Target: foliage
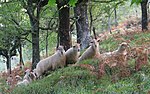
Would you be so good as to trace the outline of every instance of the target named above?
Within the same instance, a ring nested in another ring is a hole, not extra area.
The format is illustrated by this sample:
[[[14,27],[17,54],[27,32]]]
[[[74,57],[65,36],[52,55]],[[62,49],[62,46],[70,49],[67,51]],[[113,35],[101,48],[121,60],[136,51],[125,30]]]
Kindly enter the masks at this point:
[[[142,56],[138,56],[135,58],[128,60],[129,68],[132,74],[128,77],[118,77],[118,73],[119,69],[116,68],[112,69],[106,66],[105,70],[106,74],[99,79],[97,74],[99,67],[99,61],[95,60],[88,60],[81,62],[79,66],[72,66],[57,70],[53,72],[48,76],[40,80],[35,81],[27,86],[20,87],[16,87],[12,93],[13,94],[47,94],[51,93],[62,94],[68,94],[72,93],[79,94],[77,93],[88,94],[130,94],[134,93],[143,94],[148,93],[150,88],[150,67],[145,65],[141,60]],[[0,21],[0,27],[2,27],[0,30],[0,48],[10,49],[9,48],[16,36],[20,36],[24,29],[30,29],[30,24],[28,16],[27,17],[26,12],[22,7],[21,2],[12,2],[8,4],[10,5],[5,4],[0,7],[0,15],[2,14]],[[49,44],[50,53],[55,50],[53,49],[56,45],[57,40],[56,39],[56,34],[55,32],[59,29],[57,28],[58,18],[57,9],[53,6],[56,6],[56,0],[49,0],[49,6],[44,7],[41,9],[40,20],[40,26],[44,28],[43,30],[40,28],[40,49],[41,51],[45,50],[45,44],[46,35],[45,28],[46,28],[53,27],[48,30],[49,34],[48,40]],[[115,33],[104,41],[100,42],[100,52],[107,52],[116,50],[119,44],[124,41],[128,42],[132,47],[135,47],[143,45],[147,47],[149,44],[150,33],[129,34],[125,35],[118,35]],[[94,22],[93,24],[98,28],[107,28],[107,21],[109,16],[115,17],[113,16],[114,8],[120,9],[121,8],[125,9],[120,12],[124,14],[123,17],[119,15],[118,19],[126,17],[125,10],[128,10],[123,7],[124,0],[114,0],[113,2],[105,3],[100,3],[90,2],[89,7],[93,6],[92,10]],[[27,41],[24,42],[24,50],[26,56],[27,54],[30,59],[31,55],[31,44]],[[0,83],[0,93],[6,93],[8,89],[8,85]],[[69,5],[74,7],[78,0],[69,0]],[[142,0],[132,0],[131,5],[134,3],[139,4]],[[135,61],[140,61],[142,65],[135,66]],[[31,35],[27,35],[26,39],[31,40]],[[0,82],[5,83],[4,79],[0,80]],[[19,22],[19,26],[14,22],[15,21]],[[133,70],[138,67],[137,71]],[[103,26],[100,26],[102,22]],[[111,70],[113,73],[112,75]],[[100,31],[102,30],[97,30]]]
[[[69,5],[75,7],[75,3],[76,4],[78,0],[69,0]]]
[[[49,0],[48,5],[53,6],[57,5],[56,4],[56,0]]]
[[[76,4],[78,0],[69,0],[68,4],[71,6],[75,7],[75,3]],[[51,6],[55,6],[56,4],[56,0],[49,0],[48,4]]]
[[[138,5],[139,4],[143,1],[141,0],[131,0],[131,5],[135,4],[134,3]]]

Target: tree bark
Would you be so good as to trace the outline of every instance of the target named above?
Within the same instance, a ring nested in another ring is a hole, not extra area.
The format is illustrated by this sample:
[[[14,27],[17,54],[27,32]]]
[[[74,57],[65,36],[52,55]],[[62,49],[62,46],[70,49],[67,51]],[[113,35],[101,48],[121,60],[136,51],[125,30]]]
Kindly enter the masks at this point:
[[[110,33],[111,34],[112,34],[111,29],[111,16],[109,14],[108,21],[108,30]]]
[[[141,4],[142,18],[142,31],[148,30],[147,26],[148,26],[147,12],[147,4],[148,0],[142,0]]]
[[[89,46],[90,38],[89,24],[88,20],[87,11],[87,2],[89,1],[84,0],[86,1],[83,1],[79,3],[77,3],[75,8],[74,9],[75,17],[78,18],[77,23],[76,21],[77,35],[77,43],[80,43],[81,45],[81,49],[84,49],[88,47]]]
[[[11,55],[10,54],[8,54],[8,57],[7,60],[9,64],[9,69],[8,69],[9,70],[9,74],[11,74]],[[9,52],[10,53],[10,52]]]
[[[57,2],[57,6],[59,11],[59,27],[58,32],[59,38],[58,38],[61,46],[62,45],[66,51],[68,49],[71,47],[71,41],[70,26],[69,15],[70,17],[69,13],[69,9],[70,11],[69,7],[66,6],[65,8],[64,5],[67,5],[67,1],[63,0],[65,1]]]
[[[92,10],[93,6],[91,5],[89,8],[90,21],[90,24],[89,29],[91,35],[93,25],[93,21]]]
[[[46,57],[48,57],[48,31],[47,29],[46,36],[46,45],[45,43],[46,49]]]
[[[37,2],[36,8],[34,8],[32,0],[28,0],[28,7],[27,12],[28,14],[30,19],[31,29],[32,33],[31,31],[32,37],[32,69],[34,69],[39,61],[40,61],[40,57],[39,44],[39,20],[40,16],[39,18],[40,12],[40,5],[39,7]],[[36,10],[36,15],[34,11]]]
[[[22,54],[22,49],[21,42],[20,42],[18,51],[19,53],[20,61],[19,59],[20,67],[21,69],[23,64],[24,67],[24,64]]]
[[[9,61],[9,57],[6,57],[6,66],[8,73],[10,68],[8,67],[10,66],[9,63],[10,65]]]
[[[115,26],[117,27],[118,26],[117,17],[117,11],[115,7],[114,11],[115,17]]]

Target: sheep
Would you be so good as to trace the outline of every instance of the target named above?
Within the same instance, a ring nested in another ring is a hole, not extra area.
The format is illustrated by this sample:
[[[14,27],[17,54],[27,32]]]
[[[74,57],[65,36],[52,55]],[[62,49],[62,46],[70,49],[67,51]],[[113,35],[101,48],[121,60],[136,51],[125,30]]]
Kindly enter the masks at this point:
[[[65,52],[66,60],[66,64],[72,64],[76,63],[79,57],[80,53],[80,46],[81,45],[77,44],[76,45],[72,47]]]
[[[11,76],[7,77],[6,82],[6,84],[11,86],[13,82],[13,77],[10,75]]]
[[[93,39],[91,42],[91,44],[79,58],[77,62],[78,63],[81,61],[88,59],[92,59],[93,58],[98,54],[100,54],[99,49],[99,40]]]
[[[126,66],[126,62],[128,51],[129,49],[127,48],[131,47],[127,44],[129,43],[123,42],[122,42],[118,48],[117,50],[111,52],[107,52],[100,55],[100,59],[103,59],[104,62],[111,67],[118,65],[118,64],[122,66]]]
[[[31,78],[29,76],[28,79],[24,79],[23,81],[18,81],[17,86],[20,86],[25,85],[25,86],[32,82]]]
[[[25,74],[25,76],[23,77],[23,80],[21,79],[21,77],[16,76],[16,79],[19,78],[18,80],[17,86],[22,86],[22,85],[25,85],[25,86],[32,82],[31,75],[32,75],[31,72],[29,71]],[[22,80],[22,81],[21,80]]]
[[[39,62],[36,66],[36,70],[35,68],[33,71],[36,75],[37,79],[38,78],[44,74],[42,73],[44,73],[51,69],[52,70],[54,70],[58,68],[58,67],[62,67],[61,68],[65,66],[66,62],[65,64],[66,60],[65,51],[62,46],[59,46],[57,49],[57,50],[53,55],[46,58],[40,61]]]
[[[15,77],[16,81],[20,81],[23,80],[21,76],[17,75]]]
[[[28,77],[30,74],[30,69],[27,69],[25,72],[25,77],[24,75],[23,79],[29,78]]]

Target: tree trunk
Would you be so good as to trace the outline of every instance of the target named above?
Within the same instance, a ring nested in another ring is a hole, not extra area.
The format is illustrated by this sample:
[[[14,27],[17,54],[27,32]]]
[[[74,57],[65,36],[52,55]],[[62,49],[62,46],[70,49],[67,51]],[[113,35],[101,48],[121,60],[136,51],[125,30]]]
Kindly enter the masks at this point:
[[[8,58],[9,68],[9,72],[11,75],[11,57],[9,53]]]
[[[29,16],[30,20],[31,28],[32,34],[31,32],[32,36],[32,69],[34,69],[39,61],[40,59],[39,44],[39,20],[40,16],[39,18],[40,12],[40,7],[37,2],[36,8],[34,8],[32,0],[28,0],[28,8],[27,12]],[[36,15],[34,11],[36,10]]]
[[[65,1],[57,2],[57,6],[59,11],[59,28],[58,32],[60,34],[58,34],[59,36],[58,40],[59,38],[60,45],[62,45],[66,51],[68,49],[71,47],[71,39],[70,28],[69,13],[69,9],[70,11],[69,7],[64,7],[62,6],[67,5],[67,2],[64,0]]]
[[[20,43],[18,51],[19,53],[20,61],[19,59],[20,67],[21,69],[23,64],[24,67],[24,64],[22,54],[22,48],[21,43]]]
[[[105,23],[103,18],[102,20],[101,29],[103,33],[104,29],[105,24],[103,23]]]
[[[46,57],[48,57],[48,31],[47,29],[46,38]]]
[[[147,4],[148,0],[142,0],[141,4],[142,16],[142,31],[148,30],[147,26],[148,26],[147,13]]]
[[[89,29],[91,35],[93,25],[93,21],[92,10],[93,6],[91,5],[89,8],[90,21],[90,27],[89,25],[90,28]]]
[[[10,75],[11,73],[11,53],[10,49],[6,52],[9,53],[5,56],[7,61],[6,60],[7,71]]]
[[[110,33],[111,34],[112,34],[111,29],[111,16],[109,14],[108,21],[108,30]]]
[[[81,45],[81,49],[84,49],[88,47],[89,45],[90,39],[90,35],[89,26],[87,12],[87,1],[83,1],[79,3],[78,2],[75,8],[74,9],[75,17],[78,18],[77,23],[76,21],[77,35],[77,43],[80,43]]]
[[[117,27],[118,26],[117,17],[117,11],[115,7],[114,11],[115,17],[115,26]]]
[[[6,57],[6,64],[7,72],[11,72],[9,71],[10,69],[9,57]]]
[[[37,21],[33,21],[32,26],[33,30],[32,31],[32,69],[34,69],[35,68],[37,63],[39,62],[40,58],[39,52],[40,54],[39,49],[39,21],[35,20]]]

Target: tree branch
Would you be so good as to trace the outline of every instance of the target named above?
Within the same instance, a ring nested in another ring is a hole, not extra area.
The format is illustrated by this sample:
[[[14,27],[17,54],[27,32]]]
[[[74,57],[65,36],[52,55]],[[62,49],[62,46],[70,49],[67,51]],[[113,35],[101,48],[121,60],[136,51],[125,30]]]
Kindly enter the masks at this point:
[[[109,3],[115,1],[117,0],[106,0],[100,1],[96,0],[92,0],[92,2],[101,3]]]
[[[4,0],[6,1],[0,2],[0,5],[5,4],[17,2],[18,1],[8,1]]]

